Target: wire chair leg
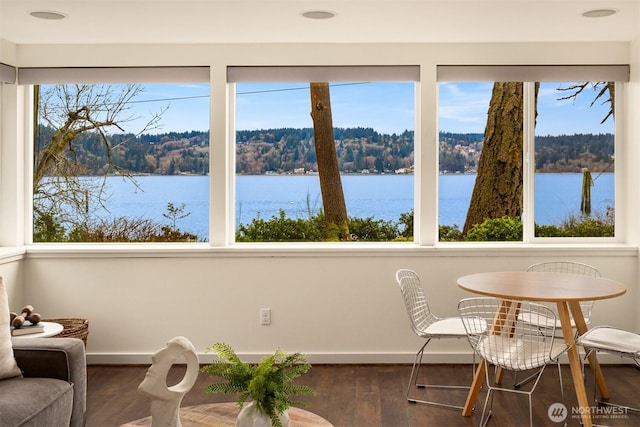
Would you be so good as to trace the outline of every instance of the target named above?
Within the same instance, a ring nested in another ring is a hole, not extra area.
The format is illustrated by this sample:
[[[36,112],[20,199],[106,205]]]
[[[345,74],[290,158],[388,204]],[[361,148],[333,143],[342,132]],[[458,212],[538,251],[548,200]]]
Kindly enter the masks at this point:
[[[411,373],[408,385],[406,392],[406,397],[409,402],[417,403],[417,400],[410,397],[410,392],[413,387],[418,387],[417,382],[418,373],[420,368],[425,347],[431,340],[427,340],[417,353],[413,364]]]
[[[559,382],[561,394],[561,396],[564,400],[564,396],[563,383],[561,369],[560,361],[558,358],[557,366],[558,368]]]
[[[412,369],[406,393],[406,400],[412,403],[418,403],[453,409],[462,410],[465,406],[447,404],[433,401],[423,400],[416,398],[411,395],[411,390],[414,388],[418,388],[423,389],[430,388],[466,390],[470,389],[470,386],[447,385],[429,384],[418,384],[418,376],[422,362],[425,348],[430,341],[429,338],[417,353]],[[473,370],[475,374],[475,355],[474,353],[473,366]]]
[[[523,380],[517,383],[515,379],[514,380],[514,387],[515,389],[519,389],[524,385],[534,380],[540,376],[539,371],[538,371],[534,373],[533,373]],[[559,375],[561,390],[562,392],[562,386],[561,367],[559,361],[558,362],[558,367]],[[517,372],[514,373],[514,378],[516,378]]]
[[[537,373],[532,374],[521,381],[517,382],[516,381],[517,377],[517,373],[515,373],[514,376],[514,383],[515,381],[514,387],[515,389],[519,389],[524,385],[535,379],[537,375]]]
[[[615,407],[640,413],[640,408],[624,405],[598,399],[597,391],[598,391],[597,383],[594,379],[594,401],[597,405],[602,406],[608,406]],[[640,364],[637,360],[633,359],[635,363],[637,368],[640,368]]]
[[[480,421],[480,427],[485,427],[490,419],[492,415],[492,408],[494,393],[494,389],[488,386],[487,396],[486,396]],[[486,411],[488,407],[488,412]],[[484,417],[486,413],[486,418]]]
[[[533,414],[532,397],[534,392],[538,385],[544,371],[545,366],[542,366],[536,373],[530,376],[532,378],[533,384],[529,391],[514,390],[497,386],[491,386],[491,379],[487,368],[486,378],[488,390],[480,422],[480,427],[485,427],[487,424],[492,414],[492,407],[494,396],[496,391],[507,392],[519,394],[526,394],[528,399],[530,427],[533,427]],[[561,383],[561,391],[562,389],[562,380]]]

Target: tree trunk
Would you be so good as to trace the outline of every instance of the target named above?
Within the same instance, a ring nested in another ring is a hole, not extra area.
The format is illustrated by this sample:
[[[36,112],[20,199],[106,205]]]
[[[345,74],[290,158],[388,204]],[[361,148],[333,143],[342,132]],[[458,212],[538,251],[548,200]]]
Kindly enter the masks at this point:
[[[514,218],[521,216],[523,199],[523,84],[519,82],[495,82],[490,103],[485,131],[483,148],[480,156],[476,180],[463,230],[464,236],[474,225],[482,223],[486,219],[494,219],[506,216]]]
[[[583,215],[589,216],[591,213],[591,187],[593,186],[593,182],[590,170],[586,168],[582,168],[583,176],[582,187],[581,200],[581,204],[580,209]]]
[[[315,146],[325,220],[325,240],[349,240],[348,220],[335,146],[329,88],[329,83],[310,83],[311,107],[311,116],[313,120]]]

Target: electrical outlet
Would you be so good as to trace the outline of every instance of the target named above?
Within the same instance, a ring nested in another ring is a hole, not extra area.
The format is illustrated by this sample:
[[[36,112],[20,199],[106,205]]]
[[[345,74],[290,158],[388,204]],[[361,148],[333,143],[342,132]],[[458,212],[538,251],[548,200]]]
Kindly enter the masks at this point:
[[[260,311],[260,324],[263,325],[270,325],[271,323],[271,309],[269,308],[261,308]]]

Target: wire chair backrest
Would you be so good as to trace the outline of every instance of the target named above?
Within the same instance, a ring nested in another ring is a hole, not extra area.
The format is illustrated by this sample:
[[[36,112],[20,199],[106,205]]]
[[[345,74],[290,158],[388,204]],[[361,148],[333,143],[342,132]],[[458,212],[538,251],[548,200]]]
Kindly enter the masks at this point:
[[[543,262],[531,265],[527,269],[528,272],[557,272],[571,274],[577,274],[597,277],[601,277],[600,271],[595,267],[588,264],[570,261],[553,261],[549,262]],[[580,304],[583,315],[585,319],[589,320],[593,309],[594,301],[581,301]]]
[[[601,274],[596,267],[583,263],[568,261],[554,261],[552,262],[544,262],[531,265],[528,267],[527,271],[549,272],[559,272],[563,273],[587,275],[595,277],[601,277]]]
[[[433,315],[429,307],[423,287],[419,277],[414,271],[406,269],[399,269],[396,274],[396,280],[402,294],[411,325],[415,333],[419,335],[425,331],[427,327],[439,319]]]
[[[543,305],[527,301],[504,300],[488,297],[475,297],[461,300],[457,306],[470,343],[476,353],[490,363],[502,368],[518,371],[538,368],[549,363],[557,357],[561,345],[554,346],[554,335],[557,317],[552,310]],[[521,320],[518,315],[519,311],[526,311],[530,313],[537,325]],[[553,332],[549,337],[540,333],[539,324]],[[483,322],[492,327],[483,328]]]

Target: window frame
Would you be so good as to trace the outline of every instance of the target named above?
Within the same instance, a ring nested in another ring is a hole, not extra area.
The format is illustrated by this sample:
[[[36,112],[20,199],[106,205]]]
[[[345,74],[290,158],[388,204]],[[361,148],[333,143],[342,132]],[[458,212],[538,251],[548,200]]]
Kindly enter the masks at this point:
[[[336,246],[310,242],[298,245],[284,243],[264,244],[235,244],[235,195],[235,84],[223,78],[227,71],[206,66],[207,72],[211,95],[210,108],[210,148],[212,152],[224,146],[225,157],[216,159],[210,154],[209,227],[209,241],[201,244],[173,245],[163,243],[153,247],[179,247],[180,251],[189,249],[242,247],[249,253],[258,248],[281,248],[287,251],[287,246],[302,246],[312,251],[319,249],[335,250]],[[616,79],[615,155],[616,159],[615,200],[615,236],[610,238],[547,238],[534,236],[533,221],[526,218],[533,218],[533,162],[530,154],[534,148],[534,131],[529,113],[526,118],[523,146],[523,161],[525,166],[523,196],[523,242],[497,242],[503,246],[517,247],[523,244],[554,245],[625,243],[627,230],[625,217],[626,205],[623,196],[623,190],[628,184],[624,182],[626,166],[625,162],[623,124],[625,120],[624,102],[629,65],[614,66],[627,77]],[[423,158],[418,154],[427,148],[421,140],[421,121],[420,105],[424,102],[438,103],[437,90],[434,92],[435,100],[421,100],[420,80],[415,81],[415,93],[414,168],[414,241],[403,245],[381,242],[368,245],[341,243],[340,247],[349,250],[365,249],[374,247],[388,250],[414,248],[443,248],[457,246],[463,249],[472,247],[469,243],[458,244],[437,241],[438,221],[424,223],[420,221],[422,211],[429,210],[438,203],[437,189],[434,200],[422,200],[420,196],[423,180],[431,180],[420,171],[431,169],[422,164]],[[24,243],[33,245],[33,196],[31,189],[33,154],[32,115],[33,89],[21,77],[19,68],[18,73],[19,84],[24,86],[24,134],[26,162],[24,185],[28,192],[24,212]],[[214,141],[211,129],[222,122],[225,124],[227,140],[223,142]],[[532,101],[531,82],[525,82],[525,111]],[[138,247],[144,250],[144,244],[124,244],[116,247]],[[221,99],[214,98],[213,93],[224,87],[226,92],[224,96],[217,92]],[[216,168],[221,162],[227,163],[222,176]],[[128,69],[134,68],[149,71],[155,67],[121,67]],[[424,226],[435,224],[435,230],[424,230]],[[437,237],[424,241],[421,237],[433,235]],[[584,69],[584,66],[571,66],[570,69]],[[76,245],[68,242],[64,247],[71,247]],[[560,80],[579,80],[574,77]],[[179,69],[186,67],[160,67]],[[437,148],[434,159],[437,165]],[[437,89],[439,77],[434,83]],[[220,215],[222,209],[226,211],[224,215]],[[223,226],[224,233],[218,233]],[[221,207],[212,205],[222,203]],[[49,68],[37,68],[44,71]],[[223,194],[217,192],[223,188]],[[436,165],[436,181],[438,170]]]
[[[535,141],[535,82],[524,82],[526,125],[523,144],[523,166],[525,164],[523,202],[523,226],[523,242],[560,244],[565,243],[621,243],[625,241],[626,229],[621,213],[625,208],[621,188],[620,176],[624,173],[624,165],[622,151],[622,124],[624,120],[624,110],[623,106],[624,92],[623,82],[615,81],[616,94],[614,104],[616,115],[614,122],[614,154],[615,160],[614,193],[614,237],[539,237],[535,236]]]
[[[523,231],[523,240],[516,242],[496,242],[506,244],[597,244],[624,243],[626,239],[626,225],[624,218],[625,203],[622,196],[623,182],[619,177],[623,176],[625,168],[623,150],[624,97],[625,83],[629,81],[631,68],[627,65],[544,66],[497,66],[485,65],[475,66],[443,65],[438,67],[438,83],[445,81],[514,81],[523,82],[524,109],[523,150],[523,211],[522,215]],[[536,237],[534,219],[535,131],[535,85],[536,81],[614,81],[616,90],[614,105],[616,116],[614,123],[614,153],[616,164],[614,182],[614,214],[615,228],[614,237]],[[440,246],[461,245],[468,245],[472,242],[436,242]]]
[[[414,82],[414,175],[413,205],[414,219],[413,242],[408,242],[412,247],[419,244],[419,226],[416,220],[420,212],[419,196],[420,176],[415,155],[420,139],[418,130],[420,126],[419,103],[420,67],[416,65],[354,65],[350,66],[233,66],[227,67],[228,118],[227,149],[229,153],[229,167],[227,175],[228,206],[227,210],[226,229],[228,234],[225,242],[227,246],[245,247],[271,245],[278,247],[292,245],[326,246],[327,242],[235,242],[236,216],[236,167],[235,163],[236,141],[236,83],[307,83],[316,81],[339,82],[370,81],[375,82]],[[364,246],[395,247],[404,245],[400,242],[339,242],[341,246],[354,248]]]
[[[104,84],[178,84],[206,83],[209,87],[210,100],[209,107],[211,111],[211,96],[212,90],[210,66],[151,66],[149,67],[26,67],[17,69],[17,80],[19,85],[23,86],[25,99],[24,121],[25,127],[25,145],[24,149],[26,162],[24,179],[25,187],[28,192],[25,202],[25,216],[23,241],[28,245],[51,245],[51,242],[33,242],[34,222],[33,178],[34,148],[34,123],[36,119],[33,106],[34,100],[34,85]],[[198,243],[160,243],[149,244],[170,246],[179,245],[194,245]],[[86,245],[91,243],[85,242],[65,242],[58,245],[73,246],[77,244]],[[123,245],[144,246],[145,242],[119,243]],[[210,206],[207,212],[209,224],[209,235],[211,235]],[[210,192],[207,199],[210,205],[212,199]],[[211,171],[211,156],[209,156],[209,167]],[[211,120],[209,120],[209,133],[211,128]],[[100,242],[106,244],[114,245],[109,242]],[[211,141],[208,147],[211,153]]]

